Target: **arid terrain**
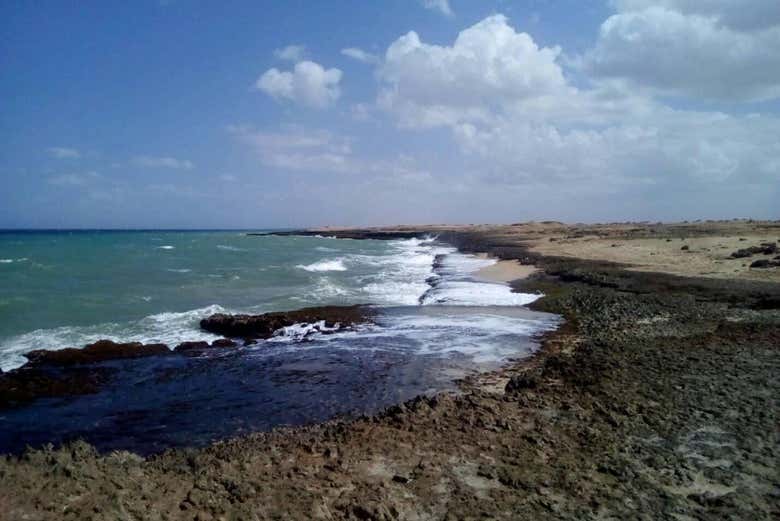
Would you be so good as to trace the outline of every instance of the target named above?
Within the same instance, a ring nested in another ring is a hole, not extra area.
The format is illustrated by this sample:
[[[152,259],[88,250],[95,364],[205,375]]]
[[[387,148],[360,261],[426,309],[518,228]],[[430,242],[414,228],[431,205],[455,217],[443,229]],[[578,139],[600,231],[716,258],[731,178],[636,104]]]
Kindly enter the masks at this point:
[[[778,404],[780,364],[780,222],[721,221],[671,224],[566,225],[552,222],[497,226],[411,226],[364,230],[330,228],[308,232],[356,238],[386,238],[435,234],[465,251],[489,254],[510,262],[485,275],[512,281],[514,288],[546,294],[531,307],[563,315],[564,326],[543,338],[541,351],[502,370],[461,381],[461,393],[419,398],[391,408],[380,415],[257,434],[217,443],[204,449],[172,450],[146,459],[121,451],[103,455],[81,442],[0,459],[0,517],[11,520],[162,520],[351,519],[362,520],[573,519],[664,519],[682,521],[704,519],[777,519],[780,515]]]

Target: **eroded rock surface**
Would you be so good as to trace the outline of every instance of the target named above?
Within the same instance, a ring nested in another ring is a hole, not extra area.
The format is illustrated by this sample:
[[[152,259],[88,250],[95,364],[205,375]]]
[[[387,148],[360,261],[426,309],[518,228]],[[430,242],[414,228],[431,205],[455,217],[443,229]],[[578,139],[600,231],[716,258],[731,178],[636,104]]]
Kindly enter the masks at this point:
[[[235,315],[218,313],[201,320],[200,325],[203,330],[229,337],[251,340],[271,338],[278,330],[298,324],[316,324],[322,322],[324,327],[320,328],[320,332],[333,332],[353,327],[358,324],[370,321],[372,314],[371,309],[366,306],[331,306],[313,307],[292,311],[266,313],[259,315],[247,315],[241,314]]]

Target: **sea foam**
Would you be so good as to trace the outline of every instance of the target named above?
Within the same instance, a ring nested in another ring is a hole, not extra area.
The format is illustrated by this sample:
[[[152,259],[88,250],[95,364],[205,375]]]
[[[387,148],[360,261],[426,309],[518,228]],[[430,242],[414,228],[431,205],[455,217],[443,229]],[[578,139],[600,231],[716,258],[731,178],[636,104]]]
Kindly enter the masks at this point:
[[[324,260],[306,265],[298,265],[295,267],[311,272],[345,271],[347,271],[347,268],[344,264],[343,260],[339,259],[332,260]]]
[[[221,337],[201,330],[198,321],[212,314],[230,312],[221,306],[213,305],[183,312],[167,312],[151,315],[136,321],[125,323],[107,323],[89,326],[69,326],[47,329],[40,329],[9,338],[0,344],[0,367],[4,372],[26,364],[24,353],[37,349],[57,350],[70,347],[80,347],[104,339],[120,342],[165,343],[172,348],[183,341],[211,341]]]

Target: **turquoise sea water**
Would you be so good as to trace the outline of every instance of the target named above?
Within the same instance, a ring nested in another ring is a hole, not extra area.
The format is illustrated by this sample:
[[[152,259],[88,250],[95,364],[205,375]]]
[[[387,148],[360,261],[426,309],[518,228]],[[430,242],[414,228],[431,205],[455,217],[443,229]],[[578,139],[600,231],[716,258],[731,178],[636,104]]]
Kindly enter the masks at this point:
[[[182,312],[215,304],[227,307],[275,309],[295,308],[305,301],[340,301],[338,290],[323,287],[320,293],[310,291],[320,282],[324,284],[326,277],[295,267],[313,263],[327,256],[331,241],[301,237],[255,237],[239,232],[68,232],[62,233],[0,233],[0,338],[32,330],[71,325],[86,325],[137,319],[165,311]],[[382,254],[388,246],[379,242],[339,241],[338,254]],[[327,278],[338,277],[334,271]]]
[[[18,354],[31,348],[54,347],[83,344],[95,336],[113,336],[151,340],[157,337],[171,342],[201,336],[195,329],[186,334],[198,317],[221,309],[252,312],[291,309],[313,304],[374,301],[398,303],[405,299],[371,294],[371,282],[382,283],[383,274],[369,263],[389,253],[391,246],[379,241],[354,241],[299,237],[256,237],[240,231],[216,232],[154,232],[79,231],[69,232],[0,233],[0,367],[7,369],[23,361]],[[340,265],[319,267],[315,263],[345,257],[362,258],[370,262],[351,262],[348,273]],[[415,291],[412,283],[406,290]]]
[[[209,350],[197,356],[165,356],[98,363],[94,370],[108,371],[111,377],[95,394],[40,399],[15,409],[0,411],[0,453],[49,442],[59,442],[81,437],[104,449],[123,448],[148,453],[179,445],[201,445],[224,436],[372,411],[420,394],[454,388],[454,380],[471,372],[492,369],[510,359],[529,355],[535,346],[533,335],[557,326],[556,317],[524,308],[538,296],[511,292],[508,286],[478,279],[477,270],[495,261],[463,254],[433,238],[383,241],[334,239],[325,237],[249,236],[240,231],[177,232],[173,231],[112,232],[71,232],[0,233],[0,367],[6,371],[22,365],[29,350],[77,347],[105,338],[117,341],[163,342],[174,348],[181,341],[217,339],[199,328],[199,319],[216,312],[262,312],[325,304],[371,304],[377,307],[375,323],[331,335],[300,335],[305,326],[287,328],[270,340],[229,350]]]

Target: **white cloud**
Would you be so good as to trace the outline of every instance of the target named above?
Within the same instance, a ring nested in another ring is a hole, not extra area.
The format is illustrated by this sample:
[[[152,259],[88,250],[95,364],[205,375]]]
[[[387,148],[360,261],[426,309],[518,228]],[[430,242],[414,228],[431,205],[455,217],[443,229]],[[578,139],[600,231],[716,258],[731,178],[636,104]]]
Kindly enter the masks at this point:
[[[610,17],[602,24],[596,45],[584,58],[584,69],[595,77],[623,80],[629,88],[644,88],[655,94],[738,101],[757,101],[780,97],[780,1],[756,1],[757,10],[767,15],[755,20],[746,17],[754,13],[753,6],[739,5],[735,2],[666,0],[662,7],[645,5],[650,2],[633,0],[618,2],[621,12]]]
[[[363,63],[372,64],[378,63],[379,59],[375,54],[369,53],[359,48],[351,47],[349,48],[341,49],[341,54]]]
[[[449,17],[453,16],[453,12],[451,8],[448,0],[421,0],[422,6],[427,9],[437,11],[442,14]]]
[[[140,167],[149,168],[162,168],[175,169],[190,170],[194,168],[194,164],[188,160],[184,160],[171,157],[140,156],[136,156],[133,160],[133,164]]]
[[[101,178],[100,174],[94,171],[90,171],[85,173],[76,173],[56,175],[48,179],[49,183],[56,186],[84,186],[92,184],[95,181]]]
[[[255,152],[264,166],[275,169],[304,174],[324,174],[349,175],[349,184],[354,187],[358,179],[354,176],[359,173],[359,182],[364,184],[381,183],[385,186],[407,187],[410,182],[430,179],[430,174],[417,166],[413,158],[404,156],[388,159],[370,159],[353,154],[352,139],[324,130],[308,130],[298,127],[288,127],[279,132],[262,131],[246,125],[228,126],[228,131]]]
[[[456,122],[462,119],[483,119],[495,107],[559,91],[566,87],[562,70],[556,61],[560,53],[560,48],[538,47],[528,34],[515,32],[503,15],[493,15],[460,32],[452,46],[442,46],[423,43],[415,32],[410,32],[395,41],[387,50],[380,74],[384,84],[379,96],[379,105],[398,114],[402,124],[408,126],[433,126]]]
[[[232,133],[238,140],[254,149],[265,166],[290,170],[313,172],[330,172],[347,173],[356,171],[351,156],[352,152],[350,140],[325,131],[312,131],[292,126],[283,132],[264,132],[245,125],[228,127],[228,131]]]
[[[59,159],[76,159],[81,157],[81,153],[77,150],[73,148],[63,147],[51,147],[46,150],[52,156]]]
[[[298,44],[293,44],[279,49],[275,49],[273,53],[276,58],[280,60],[295,62],[301,61],[304,57],[306,53],[306,49],[305,46]]]
[[[364,103],[356,103],[350,106],[350,114],[353,119],[357,121],[364,122],[372,120],[375,107],[371,105]]]
[[[714,17],[719,23],[738,30],[747,30],[767,28],[773,26],[780,25],[780,2],[775,0],[619,0],[612,0],[612,5],[619,11],[623,12],[640,11],[653,7],[660,7],[686,14],[691,14]]]
[[[604,84],[586,90],[578,89],[568,82],[558,61],[559,48],[539,48],[528,34],[515,32],[502,16],[492,16],[461,32],[451,47],[426,44],[414,32],[401,37],[389,47],[381,73],[379,104],[395,116],[403,127],[447,127],[463,155],[462,172],[447,182],[460,187],[464,192],[485,193],[497,187],[543,193],[553,186],[580,194],[636,193],[651,186],[675,190],[696,186],[701,187],[754,185],[775,186],[780,180],[780,121],[777,117],[741,116],[685,110],[674,110],[646,96]]]
[[[335,102],[340,96],[340,90],[339,83],[343,73],[337,68],[325,69],[317,63],[310,61],[304,61],[296,64],[292,71],[281,71],[275,68],[268,69],[257,81],[254,87],[277,99],[287,99],[313,108],[324,108]]]

